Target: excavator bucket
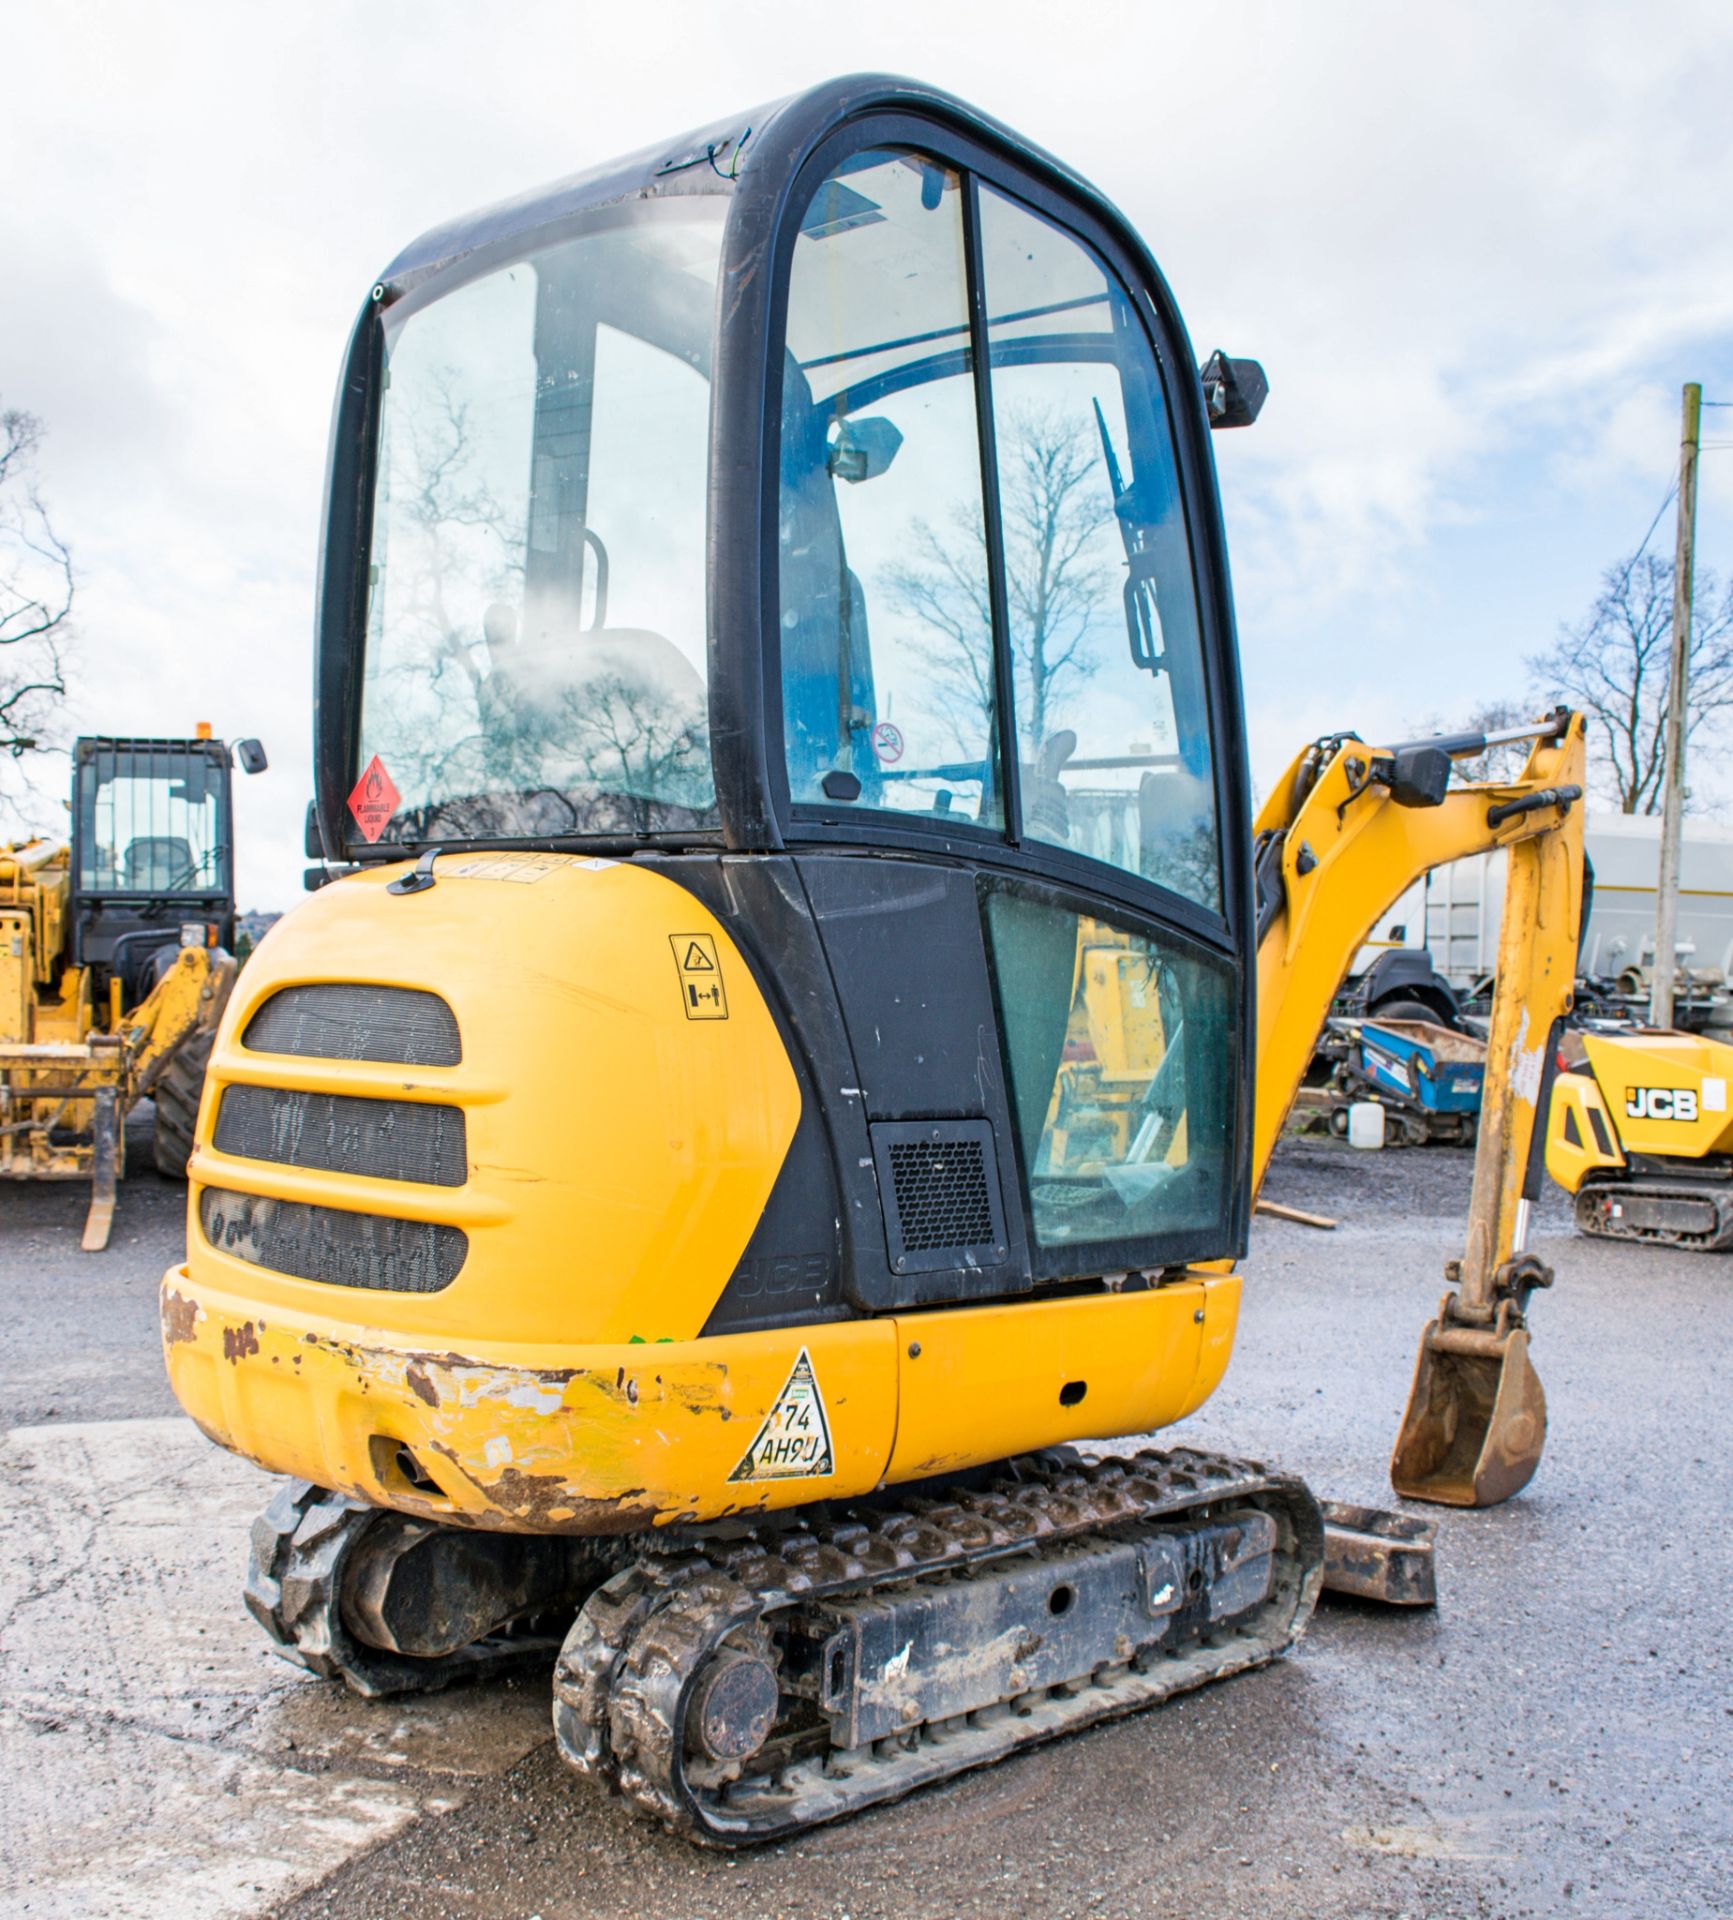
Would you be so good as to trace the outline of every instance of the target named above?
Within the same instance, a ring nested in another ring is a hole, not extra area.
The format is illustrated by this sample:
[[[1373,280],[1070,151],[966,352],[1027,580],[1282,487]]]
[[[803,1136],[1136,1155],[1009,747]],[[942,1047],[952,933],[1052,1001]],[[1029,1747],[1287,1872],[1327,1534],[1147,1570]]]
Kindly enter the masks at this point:
[[[1512,1497],[1528,1483],[1539,1465],[1546,1434],[1546,1396],[1529,1356],[1529,1333],[1519,1325],[1496,1331],[1450,1325],[1441,1317],[1430,1322],[1423,1333],[1413,1385],[1391,1463],[1392,1484],[1401,1496],[1454,1506],[1491,1506]]]

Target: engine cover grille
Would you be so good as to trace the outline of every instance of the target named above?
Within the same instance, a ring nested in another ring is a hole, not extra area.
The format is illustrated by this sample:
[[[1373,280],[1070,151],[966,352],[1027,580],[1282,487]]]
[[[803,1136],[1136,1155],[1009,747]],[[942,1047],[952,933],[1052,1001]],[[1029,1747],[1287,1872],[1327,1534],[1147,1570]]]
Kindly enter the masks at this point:
[[[461,1043],[455,1015],[445,1001],[427,991],[367,983],[326,983],[288,987],[271,996],[251,1017],[241,1043],[250,1050],[286,1055],[421,1066],[454,1066],[461,1063]]]
[[[465,1119],[462,1109],[452,1106],[232,1084],[223,1091],[212,1142],[222,1153],[292,1166],[450,1187],[462,1186],[468,1173]]]
[[[204,1236],[213,1247],[249,1263],[298,1278],[361,1289],[425,1294],[440,1291],[454,1280],[467,1254],[467,1235],[458,1228],[206,1188],[199,1197],[199,1217]]]
[[[983,1120],[876,1122],[870,1128],[885,1219],[888,1254],[896,1271],[911,1272],[997,1262],[1005,1257],[1005,1236],[991,1124]]]

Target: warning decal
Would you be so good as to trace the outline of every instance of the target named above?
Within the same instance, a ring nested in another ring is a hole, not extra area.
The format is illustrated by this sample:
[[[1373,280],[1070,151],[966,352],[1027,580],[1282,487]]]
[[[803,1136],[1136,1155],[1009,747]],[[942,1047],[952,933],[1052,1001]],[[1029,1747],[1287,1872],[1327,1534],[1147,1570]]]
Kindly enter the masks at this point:
[[[714,938],[706,934],[676,934],[669,936],[680,979],[682,1000],[687,1019],[692,1020],[728,1019],[726,996]]]
[[[884,764],[894,764],[902,759],[904,751],[904,740],[899,728],[887,721],[874,726],[871,736],[871,743],[876,757]]]
[[[402,796],[376,753],[348,798],[348,806],[368,844],[376,843],[397,810]]]
[[[830,1434],[821,1394],[807,1350],[803,1347],[786,1383],[749,1449],[728,1479],[734,1482],[829,1476],[834,1472]]]
[[[552,873],[568,869],[579,864],[572,855],[526,852],[505,852],[457,859],[447,858],[440,863],[440,876],[459,876],[524,884],[538,883]]]

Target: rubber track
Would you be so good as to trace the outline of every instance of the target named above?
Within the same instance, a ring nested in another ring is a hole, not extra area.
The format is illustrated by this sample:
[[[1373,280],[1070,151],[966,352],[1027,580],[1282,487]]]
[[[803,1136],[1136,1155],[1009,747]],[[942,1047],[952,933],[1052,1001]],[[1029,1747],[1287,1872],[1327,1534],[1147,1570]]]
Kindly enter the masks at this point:
[[[766,1529],[734,1546],[708,1541],[683,1554],[641,1558],[598,1590],[579,1615],[556,1666],[554,1720],[561,1755],[580,1773],[622,1791],[638,1809],[691,1839],[720,1847],[760,1843],[848,1815],[1065,1732],[1122,1714],[1276,1657],[1299,1637],[1322,1581],[1323,1535],[1317,1504],[1301,1482],[1251,1464],[1180,1450],[1084,1463],[1039,1455],[1015,1462],[986,1489],[894,1508],[838,1508],[806,1524]],[[1074,1541],[1104,1528],[1169,1521],[1203,1511],[1250,1504],[1274,1511],[1279,1523],[1278,1569],[1269,1598],[1252,1624],[1203,1635],[1182,1653],[1154,1655],[1004,1706],[990,1707],[849,1753],[820,1755],[728,1787],[726,1799],[694,1787],[685,1777],[683,1719],[695,1679],[717,1645],[761,1632],[759,1623],[779,1611]]]
[[[1637,1180],[1585,1184],[1575,1197],[1574,1216],[1577,1229],[1590,1236],[1632,1244],[1675,1247],[1691,1251],[1718,1252],[1733,1247],[1733,1193],[1719,1191],[1706,1184],[1700,1187],[1652,1184]],[[1596,1201],[1634,1196],[1676,1201],[1682,1198],[1705,1201],[1714,1206],[1717,1224],[1713,1230],[1704,1233],[1610,1224],[1602,1215]]]
[[[325,1679],[340,1680],[354,1692],[368,1698],[441,1690],[453,1682],[513,1670],[548,1655],[548,1641],[485,1640],[436,1659],[407,1656],[366,1646],[350,1634],[341,1617],[341,1595],[345,1562],[370,1525],[386,1511],[300,1480],[288,1479],[254,1523],[244,1600],[248,1609],[285,1655]]]

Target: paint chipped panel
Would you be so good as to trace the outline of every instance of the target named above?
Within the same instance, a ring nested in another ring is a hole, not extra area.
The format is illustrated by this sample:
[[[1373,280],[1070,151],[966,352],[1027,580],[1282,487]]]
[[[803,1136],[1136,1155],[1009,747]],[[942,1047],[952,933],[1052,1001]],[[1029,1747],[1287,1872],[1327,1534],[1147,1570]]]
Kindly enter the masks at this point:
[[[224,1359],[233,1364],[260,1351],[260,1342],[253,1321],[245,1321],[238,1326],[226,1325],[222,1331]]]
[[[165,1282],[162,1313],[181,1336],[166,1347],[171,1383],[189,1413],[230,1447],[266,1467],[443,1523],[506,1531],[610,1534],[795,1504],[809,1489],[773,1479],[760,1486],[729,1485],[746,1443],[770,1417],[800,1354],[766,1351],[758,1341],[710,1341],[593,1349],[596,1365],[519,1367],[444,1353],[387,1347],[369,1329],[328,1330],[258,1318],[238,1302],[199,1300]],[[865,1437],[835,1435],[831,1493],[864,1492],[879,1481],[895,1424],[894,1336],[888,1327],[805,1329],[814,1369],[839,1355],[835,1406],[864,1407]]]
[[[172,1287],[163,1289],[160,1305],[161,1320],[164,1343],[168,1346],[196,1340],[198,1322],[203,1316],[203,1310],[194,1299],[187,1297]]]
[[[1531,1024],[1529,1008],[1523,1007],[1519,1027],[1511,1052],[1510,1084],[1513,1094],[1532,1109],[1538,1105],[1544,1069],[1546,1048],[1545,1037],[1532,1048],[1527,1045]]]

